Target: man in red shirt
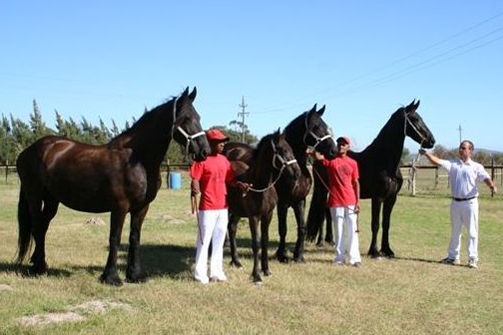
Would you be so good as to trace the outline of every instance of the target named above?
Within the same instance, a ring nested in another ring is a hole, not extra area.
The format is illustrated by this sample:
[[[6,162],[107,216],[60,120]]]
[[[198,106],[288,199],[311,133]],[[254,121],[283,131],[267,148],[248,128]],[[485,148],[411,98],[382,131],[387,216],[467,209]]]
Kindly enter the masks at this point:
[[[357,216],[359,212],[359,175],[357,162],[346,155],[350,145],[350,139],[346,137],[340,137],[336,140],[338,148],[338,153],[335,159],[331,160],[325,159],[323,155],[317,152],[314,152],[316,159],[321,160],[324,166],[326,166],[329,176],[329,195],[328,204],[336,233],[335,240],[335,256],[334,263],[341,266],[345,261],[345,254],[344,231],[347,231],[349,260],[350,264],[356,267],[361,266],[361,259],[359,249],[359,242],[357,230]]]
[[[223,250],[228,222],[228,206],[226,198],[227,193],[226,184],[245,190],[249,189],[249,185],[236,180],[227,157],[221,154],[224,148],[225,142],[230,139],[217,129],[212,129],[205,132],[211,148],[211,153],[203,162],[196,162],[191,166],[190,175],[192,179],[191,190],[193,196],[201,193],[198,215],[198,233],[196,253],[195,279],[205,285],[210,281],[225,282],[227,278],[223,270]],[[208,277],[208,251],[210,243],[212,244],[212,254],[210,268],[210,277]]]

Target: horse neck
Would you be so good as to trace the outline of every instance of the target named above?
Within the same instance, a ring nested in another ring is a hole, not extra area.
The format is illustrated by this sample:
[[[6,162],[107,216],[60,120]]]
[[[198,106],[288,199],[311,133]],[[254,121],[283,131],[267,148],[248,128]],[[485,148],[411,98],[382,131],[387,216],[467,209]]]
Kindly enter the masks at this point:
[[[295,158],[300,166],[303,167],[307,166],[307,160],[308,156],[306,152],[308,146],[304,142],[303,136],[306,130],[305,126],[299,127],[300,126],[294,127],[294,125],[289,125],[284,129],[285,138],[288,143],[291,147],[293,151]],[[302,134],[302,137],[299,137],[299,134]]]
[[[147,166],[159,166],[163,160],[171,140],[171,132],[172,118],[166,115],[165,109],[169,109],[168,102],[145,114],[130,128],[115,138],[109,143],[109,147],[114,148],[128,148],[132,150],[135,157]]]
[[[401,155],[402,155],[405,138],[403,127],[403,122],[401,123],[391,118],[381,130],[375,139],[362,153],[372,154],[373,157],[379,157],[381,162],[387,162],[391,169],[396,169],[400,163]]]
[[[272,181],[274,168],[272,165],[272,157],[265,157],[259,153],[256,158],[254,164],[251,166],[249,176],[250,174],[250,182],[254,185],[253,187],[258,189],[267,187]]]

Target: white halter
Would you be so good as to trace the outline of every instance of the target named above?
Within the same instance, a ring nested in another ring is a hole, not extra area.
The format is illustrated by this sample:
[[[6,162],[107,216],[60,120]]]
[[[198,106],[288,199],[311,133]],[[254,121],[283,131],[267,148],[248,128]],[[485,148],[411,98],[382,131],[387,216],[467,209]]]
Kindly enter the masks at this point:
[[[186,142],[185,147],[185,155],[187,156],[189,152],[189,147],[191,143],[192,143],[194,139],[200,136],[205,135],[205,131],[201,131],[195,134],[191,135],[188,134],[184,129],[179,126],[175,126],[176,116],[176,110],[177,112],[176,104],[179,97],[176,97],[173,103],[173,117],[171,133],[171,138],[173,139],[174,137],[174,133],[175,129],[179,131],[185,138]]]
[[[278,153],[275,145],[273,140],[271,140],[271,143],[273,151],[272,166],[279,171],[277,178],[271,183],[266,187],[261,189],[257,189],[250,187],[249,190],[257,193],[261,193],[266,191],[275,185],[275,184],[280,178],[285,168],[290,165],[294,164],[298,164],[296,159],[288,160],[288,161]],[[281,165],[280,169],[276,164],[276,160],[280,160]]]
[[[327,139],[332,138],[332,135],[330,134],[325,135],[321,137],[318,136],[313,132],[309,129],[307,120],[309,114],[306,114],[305,123],[306,132],[304,133],[303,140],[305,145],[310,149],[315,150],[318,145],[323,141]],[[306,139],[308,135],[310,135],[315,139],[316,143],[312,146],[308,145],[306,141]]]

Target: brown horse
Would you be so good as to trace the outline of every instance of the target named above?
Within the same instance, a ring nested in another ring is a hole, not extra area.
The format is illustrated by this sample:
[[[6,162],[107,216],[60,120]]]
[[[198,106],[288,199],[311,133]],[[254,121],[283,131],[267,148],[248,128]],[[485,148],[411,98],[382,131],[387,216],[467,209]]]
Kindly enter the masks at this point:
[[[140,235],[142,224],[150,204],[155,198],[161,183],[160,174],[160,165],[172,139],[185,146],[188,153],[193,154],[196,160],[203,160],[210,151],[208,142],[200,124],[200,118],[193,105],[197,92],[195,87],[190,94],[188,88],[182,94],[144,114],[133,126],[104,145],[95,146],[77,142],[64,137],[52,136],[43,137],[21,152],[17,161],[17,169],[21,182],[18,210],[19,235],[18,240],[18,264],[22,263],[31,246],[32,238],[35,242],[35,249],[31,257],[32,266],[29,273],[36,275],[46,273],[48,268],[45,258],[45,237],[50,222],[56,214],[60,202],[66,206],[79,211],[98,213],[111,211],[110,222],[109,251],[108,259],[103,273],[100,278],[102,282],[113,285],[122,285],[117,269],[117,255],[125,216],[130,212],[131,220],[126,278],[127,282],[142,282],[147,279],[141,272],[139,254]]]
[[[238,257],[235,237],[238,223],[240,217],[248,217],[251,232],[254,263],[252,274],[254,283],[261,284],[262,280],[258,263],[259,243],[261,247],[261,270],[266,276],[271,274],[268,264],[268,256],[269,226],[278,198],[274,185],[280,177],[293,179],[297,179],[300,175],[300,167],[296,161],[291,147],[285,139],[285,136],[278,131],[262,138],[256,149],[242,143],[228,143],[225,147],[225,153],[235,170],[240,169],[245,172],[239,176],[239,179],[253,185],[249,192],[243,195],[240,189],[229,187],[227,197],[229,205],[229,234],[232,260],[231,264],[242,267]],[[258,226],[260,220],[261,227],[261,238],[258,237]]]

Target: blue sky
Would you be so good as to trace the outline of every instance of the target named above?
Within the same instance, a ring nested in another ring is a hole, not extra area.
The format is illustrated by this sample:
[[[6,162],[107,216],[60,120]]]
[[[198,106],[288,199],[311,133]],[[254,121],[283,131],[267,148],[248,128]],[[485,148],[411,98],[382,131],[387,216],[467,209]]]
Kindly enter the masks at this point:
[[[227,125],[236,118],[243,95],[249,115],[246,121],[252,133],[260,137],[288,124],[292,119],[315,104],[327,106],[324,118],[337,135],[346,135],[353,139],[356,149],[362,149],[373,140],[393,111],[415,99],[422,100],[418,111],[437,138],[437,143],[450,148],[458,145],[460,124],[463,138],[474,140],[476,147],[503,151],[501,96],[503,92],[503,1],[434,0],[388,1],[175,1],[15,1],[3,0],[0,4],[0,114],[11,115],[28,121],[33,99],[37,100],[47,125],[54,128],[55,109],[66,119],[79,120],[83,117],[97,125],[100,116],[109,127],[113,118],[119,126],[178,93],[188,86],[197,86],[198,92],[195,105],[201,116],[203,127]],[[408,138],[405,145],[413,152],[417,151],[418,145]]]

